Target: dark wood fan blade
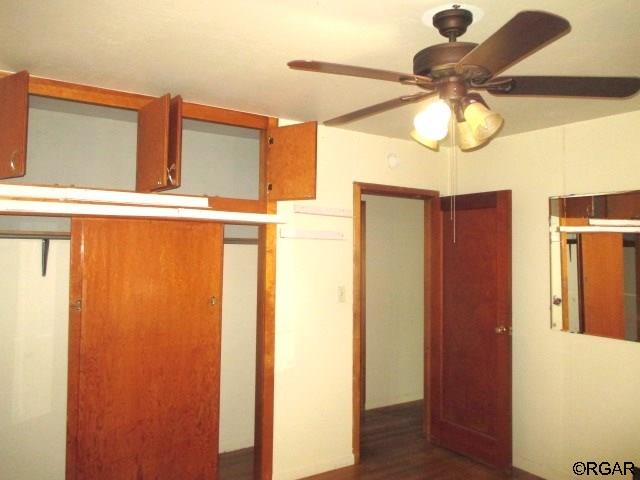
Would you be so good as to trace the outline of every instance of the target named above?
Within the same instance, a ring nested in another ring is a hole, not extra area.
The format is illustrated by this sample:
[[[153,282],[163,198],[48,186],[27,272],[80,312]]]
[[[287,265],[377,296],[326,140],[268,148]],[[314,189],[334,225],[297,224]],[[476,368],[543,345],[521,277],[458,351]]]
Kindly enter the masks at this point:
[[[493,77],[500,72],[568,32],[571,27],[567,20],[559,16],[539,11],[524,11],[519,13],[485,41],[476,47],[458,62],[461,65],[477,65],[486,68]]]
[[[495,78],[492,82],[506,80],[510,78],[511,82],[503,85],[494,90],[490,86],[486,89],[491,93],[497,95],[507,95],[554,96],[584,97],[623,98],[636,94],[640,89],[640,77],[569,77],[547,76],[515,76],[513,77]]]
[[[324,125],[332,126],[346,123],[396,108],[408,104],[417,102],[437,94],[428,92],[420,92],[415,94],[400,97],[374,105],[362,109],[325,121]]]
[[[334,74],[351,76],[381,80],[396,82],[404,84],[418,85],[424,88],[428,88],[432,83],[431,79],[423,76],[369,68],[325,62],[301,60],[294,60],[286,64],[292,69]]]

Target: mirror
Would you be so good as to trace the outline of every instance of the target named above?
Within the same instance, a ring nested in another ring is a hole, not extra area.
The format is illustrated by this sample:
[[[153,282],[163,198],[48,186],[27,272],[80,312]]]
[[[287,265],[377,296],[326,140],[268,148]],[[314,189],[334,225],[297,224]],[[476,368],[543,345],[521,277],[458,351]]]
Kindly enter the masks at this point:
[[[551,327],[556,330],[635,341],[640,341],[640,191],[555,197],[550,198],[551,319]]]

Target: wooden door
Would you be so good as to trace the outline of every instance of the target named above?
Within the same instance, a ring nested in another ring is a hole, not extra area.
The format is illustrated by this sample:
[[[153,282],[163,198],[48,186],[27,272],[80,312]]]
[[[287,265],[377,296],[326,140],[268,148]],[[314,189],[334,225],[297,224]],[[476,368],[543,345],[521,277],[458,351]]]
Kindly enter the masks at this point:
[[[143,192],[161,191],[180,187],[181,152],[182,142],[182,98],[178,96],[173,99],[168,94],[151,101],[139,110],[138,115],[137,157],[136,176],[136,191]]]
[[[623,233],[600,233],[580,233],[579,238],[579,266],[581,278],[580,286],[581,304],[581,331],[587,334],[623,339],[625,338],[624,289]]]
[[[442,268],[443,291],[442,296],[441,315],[433,315],[431,333],[431,438],[433,442],[501,469],[508,469],[511,464],[511,223],[510,191],[501,191],[457,196],[453,213],[451,198],[441,198]]]
[[[12,178],[24,176],[26,172],[26,160],[29,100],[28,102],[29,73],[24,71],[0,79],[0,178]]]
[[[71,262],[67,475],[68,480],[134,479],[138,480],[215,479],[217,475],[218,441],[222,248],[222,224],[160,220],[87,218],[72,221]]]
[[[313,199],[316,195],[317,133],[317,122],[310,122],[301,124],[267,129],[268,148],[266,150],[267,190],[269,201]]]

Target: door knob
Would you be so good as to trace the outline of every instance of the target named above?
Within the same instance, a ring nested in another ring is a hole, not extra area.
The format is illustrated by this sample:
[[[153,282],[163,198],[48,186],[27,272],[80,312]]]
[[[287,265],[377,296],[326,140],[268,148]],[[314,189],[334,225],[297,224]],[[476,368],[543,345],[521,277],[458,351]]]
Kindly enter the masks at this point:
[[[510,325],[509,327],[501,325],[502,326],[497,326],[495,329],[496,334],[506,334],[511,335],[512,331],[512,327]]]

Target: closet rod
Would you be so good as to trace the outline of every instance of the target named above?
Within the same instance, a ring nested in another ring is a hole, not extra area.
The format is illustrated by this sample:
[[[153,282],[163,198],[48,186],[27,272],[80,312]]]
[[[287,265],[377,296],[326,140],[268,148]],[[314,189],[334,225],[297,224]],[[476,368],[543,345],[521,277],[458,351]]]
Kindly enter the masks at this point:
[[[53,240],[70,240],[70,233],[64,232],[52,232],[22,231],[24,232],[16,231],[0,231],[0,239],[38,239],[42,241],[41,268],[42,276],[45,277],[47,272],[48,261],[50,241]]]
[[[34,231],[0,231],[0,239],[30,239],[53,240],[70,240],[70,232],[56,232]]]

